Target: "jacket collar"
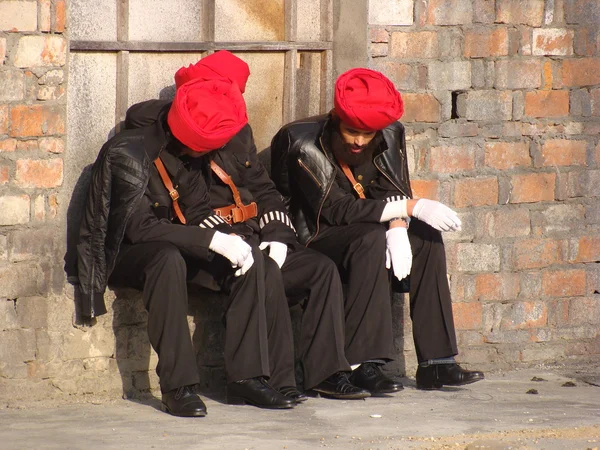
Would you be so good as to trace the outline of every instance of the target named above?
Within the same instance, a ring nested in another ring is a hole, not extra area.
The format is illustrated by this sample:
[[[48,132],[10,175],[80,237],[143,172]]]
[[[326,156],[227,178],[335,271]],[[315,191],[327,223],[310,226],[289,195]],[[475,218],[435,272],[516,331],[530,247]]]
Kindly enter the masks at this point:
[[[161,152],[166,146],[168,142],[172,137],[167,124],[167,115],[171,104],[169,103],[162,108],[158,115],[157,120],[147,127],[144,134],[144,146],[149,159],[152,161],[158,157]]]

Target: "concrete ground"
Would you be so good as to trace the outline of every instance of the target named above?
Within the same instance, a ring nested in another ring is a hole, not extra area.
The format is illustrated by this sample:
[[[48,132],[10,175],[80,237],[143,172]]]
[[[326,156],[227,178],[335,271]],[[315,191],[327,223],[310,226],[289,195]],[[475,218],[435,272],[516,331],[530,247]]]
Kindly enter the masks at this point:
[[[405,379],[405,390],[395,395],[358,401],[341,401],[313,398],[292,410],[279,411],[263,410],[249,406],[231,406],[223,404],[220,398],[205,398],[209,414],[204,418],[176,418],[160,412],[158,398],[142,402],[122,400],[107,400],[55,406],[28,405],[22,409],[8,408],[0,410],[0,449],[208,449],[314,449],[323,448],[346,449],[550,449],[600,449],[600,369],[592,368],[583,376],[546,370],[526,370],[488,375],[486,380],[466,386],[435,391],[417,391],[413,379]]]

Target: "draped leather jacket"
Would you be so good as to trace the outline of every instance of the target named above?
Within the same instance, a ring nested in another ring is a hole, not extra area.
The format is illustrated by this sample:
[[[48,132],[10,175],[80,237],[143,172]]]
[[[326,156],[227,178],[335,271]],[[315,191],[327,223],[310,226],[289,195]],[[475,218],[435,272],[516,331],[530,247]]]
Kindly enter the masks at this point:
[[[271,144],[271,173],[277,187],[284,197],[292,215],[300,242],[307,245],[319,234],[320,213],[334,183],[338,167],[332,152],[323,138],[324,131],[331,119],[330,115],[321,115],[294,122],[283,127],[274,137]],[[382,151],[375,156],[374,163],[380,174],[387,178],[398,190],[403,197],[412,198],[407,159],[404,128],[401,123],[396,122],[382,130]]]

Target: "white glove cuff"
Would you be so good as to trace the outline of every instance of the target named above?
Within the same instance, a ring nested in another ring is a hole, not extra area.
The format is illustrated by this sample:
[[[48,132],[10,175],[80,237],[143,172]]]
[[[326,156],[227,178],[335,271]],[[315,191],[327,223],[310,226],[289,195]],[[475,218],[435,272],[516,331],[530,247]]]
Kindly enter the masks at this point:
[[[407,208],[407,200],[405,199],[403,200],[395,201],[387,203],[385,206],[380,219],[380,222],[387,222],[393,219],[404,218],[408,217]]]

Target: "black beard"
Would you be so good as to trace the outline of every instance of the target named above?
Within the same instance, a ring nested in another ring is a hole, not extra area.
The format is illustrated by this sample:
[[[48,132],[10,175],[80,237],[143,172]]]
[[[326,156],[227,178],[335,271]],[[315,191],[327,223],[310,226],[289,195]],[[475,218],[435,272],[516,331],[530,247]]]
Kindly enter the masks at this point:
[[[364,149],[359,153],[353,153],[351,149],[352,145],[344,142],[338,130],[334,130],[331,134],[331,146],[334,156],[339,160],[353,167],[359,166],[369,160],[371,160],[374,152],[379,146],[381,141],[381,133],[378,132],[374,138],[366,145],[362,147]]]

